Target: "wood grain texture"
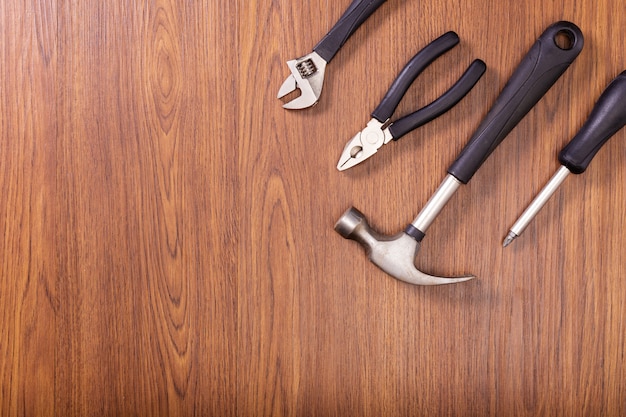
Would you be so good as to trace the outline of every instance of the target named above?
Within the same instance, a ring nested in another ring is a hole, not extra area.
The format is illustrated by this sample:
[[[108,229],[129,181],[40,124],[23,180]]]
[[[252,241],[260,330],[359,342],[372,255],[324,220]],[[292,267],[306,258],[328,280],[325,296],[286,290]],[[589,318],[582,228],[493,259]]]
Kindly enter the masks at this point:
[[[603,88],[626,67],[624,4],[614,1],[493,2],[484,0],[416,1],[388,0],[349,40],[328,67],[320,104],[301,112],[285,112],[274,95],[288,73],[285,61],[309,52],[348,6],[349,1],[219,1],[79,2],[18,0],[0,2],[0,191],[0,415],[88,416],[92,415],[245,416],[568,415],[626,415],[626,264],[621,243],[626,221],[624,129],[605,145],[584,175],[570,177],[516,243],[504,251],[500,243],[510,225],[558,167],[556,155],[580,127]],[[439,275],[476,274],[480,279],[460,285],[431,288],[410,286],[389,277],[368,262],[361,248],[332,231],[334,222],[351,204],[359,208],[379,231],[390,234],[401,230],[427,201],[524,54],[547,25],[561,18],[577,23],[585,35],[585,46],[577,61],[501,145],[467,186],[462,188],[435,221],[415,262],[420,269]],[[462,43],[439,59],[416,80],[395,114],[406,114],[436,98],[457,79],[474,58],[484,59],[489,69],[473,91],[449,113],[385,147],[370,160],[344,173],[334,169],[344,143],[365,123],[404,63],[428,42],[448,30],[456,30]]]

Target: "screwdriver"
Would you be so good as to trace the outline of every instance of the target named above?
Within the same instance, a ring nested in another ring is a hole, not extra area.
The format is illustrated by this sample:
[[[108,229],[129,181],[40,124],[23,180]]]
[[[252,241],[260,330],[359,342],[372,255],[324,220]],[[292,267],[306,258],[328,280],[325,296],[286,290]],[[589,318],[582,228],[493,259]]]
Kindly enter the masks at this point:
[[[626,71],[624,71],[611,82],[600,96],[587,120],[577,134],[560,152],[558,156],[559,161],[562,165],[547,184],[535,198],[511,228],[503,243],[504,248],[508,246],[521,234],[536,215],[563,182],[570,173],[579,174],[583,173],[593,158],[603,145],[618,131],[626,124]]]

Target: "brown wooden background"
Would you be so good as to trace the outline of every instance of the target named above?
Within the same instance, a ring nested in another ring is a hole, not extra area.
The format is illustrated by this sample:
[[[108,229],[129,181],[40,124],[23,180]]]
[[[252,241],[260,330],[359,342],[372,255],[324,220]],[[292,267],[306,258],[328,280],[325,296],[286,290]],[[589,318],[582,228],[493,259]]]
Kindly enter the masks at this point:
[[[570,177],[521,238],[504,251],[500,243],[512,222],[557,168],[556,152],[572,137],[609,81],[626,67],[623,1],[572,0],[503,2],[485,0],[389,1],[352,37],[328,67],[324,91],[317,107],[299,112],[284,111],[274,96],[288,72],[285,61],[307,53],[347,8],[349,1],[106,1],[20,0],[0,2],[0,415],[327,416],[490,415],[626,415],[626,260],[623,247],[625,228],[626,129],[604,147],[583,176]],[[334,221],[352,204],[361,209],[380,232],[395,233],[409,223],[430,196],[528,48],[549,24],[564,18],[580,25],[587,45],[575,63],[443,211],[430,230],[415,264],[423,270],[440,275],[476,274],[480,279],[456,286],[414,287],[388,277],[369,262],[360,247],[333,232]],[[396,114],[407,113],[437,97],[458,78],[473,58],[483,58],[489,70],[470,95],[448,114],[388,146],[364,164],[340,174],[334,167],[344,144],[364,124],[398,72],[415,52],[448,29],[460,33],[462,44],[435,62],[413,85]]]

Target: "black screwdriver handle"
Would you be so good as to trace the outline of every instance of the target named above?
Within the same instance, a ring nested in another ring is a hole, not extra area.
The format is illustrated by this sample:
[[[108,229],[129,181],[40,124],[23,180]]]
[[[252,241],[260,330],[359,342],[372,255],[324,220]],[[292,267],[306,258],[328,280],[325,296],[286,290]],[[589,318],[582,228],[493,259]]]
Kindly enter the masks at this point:
[[[626,71],[624,71],[611,82],[600,96],[587,120],[573,139],[559,153],[559,162],[574,174],[580,174],[584,172],[593,158],[603,145],[618,131],[626,125]]]
[[[570,22],[561,21],[553,24],[545,30],[523,59],[503,89],[493,106],[468,143],[447,171],[463,183],[467,183],[492,152],[559,78],[579,54],[584,42],[582,33],[576,25]],[[568,45],[559,46],[562,37]]]
[[[334,26],[313,49],[316,52],[327,62],[330,62],[347,40],[373,12],[377,10],[386,0],[354,0]]]
[[[457,104],[461,99],[467,95],[482,76],[486,69],[486,65],[481,59],[475,59],[458,81],[447,91],[439,98],[428,105],[394,122],[389,126],[389,130],[393,139],[397,140],[409,132],[423,125],[445,113]]]
[[[414,56],[408,62],[394,81],[385,96],[377,107],[372,113],[372,117],[383,123],[391,117],[405,94],[418,75],[424,71],[434,60],[458,44],[460,40],[458,35],[454,31],[449,31],[427,45]]]

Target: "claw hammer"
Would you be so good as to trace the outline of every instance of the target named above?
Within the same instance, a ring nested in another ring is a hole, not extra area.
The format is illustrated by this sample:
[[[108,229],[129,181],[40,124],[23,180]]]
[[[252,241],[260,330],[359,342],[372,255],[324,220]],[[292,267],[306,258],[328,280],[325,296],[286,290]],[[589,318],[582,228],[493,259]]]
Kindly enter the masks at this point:
[[[347,210],[336,223],[335,230],[345,238],[357,241],[364,247],[370,260],[385,272],[400,280],[417,285],[434,285],[456,283],[473,279],[472,275],[454,278],[449,278],[430,275],[418,270],[414,264],[414,259],[427,230],[437,216],[462,184],[466,184],[493,151],[560,77],[579,54],[584,42],[582,33],[576,25],[570,22],[560,21],[549,26],[531,48],[518,66],[475,133],[448,170],[447,176],[412,223],[408,225],[404,231],[394,236],[386,236],[376,232],[368,224],[364,215],[353,207]]]

